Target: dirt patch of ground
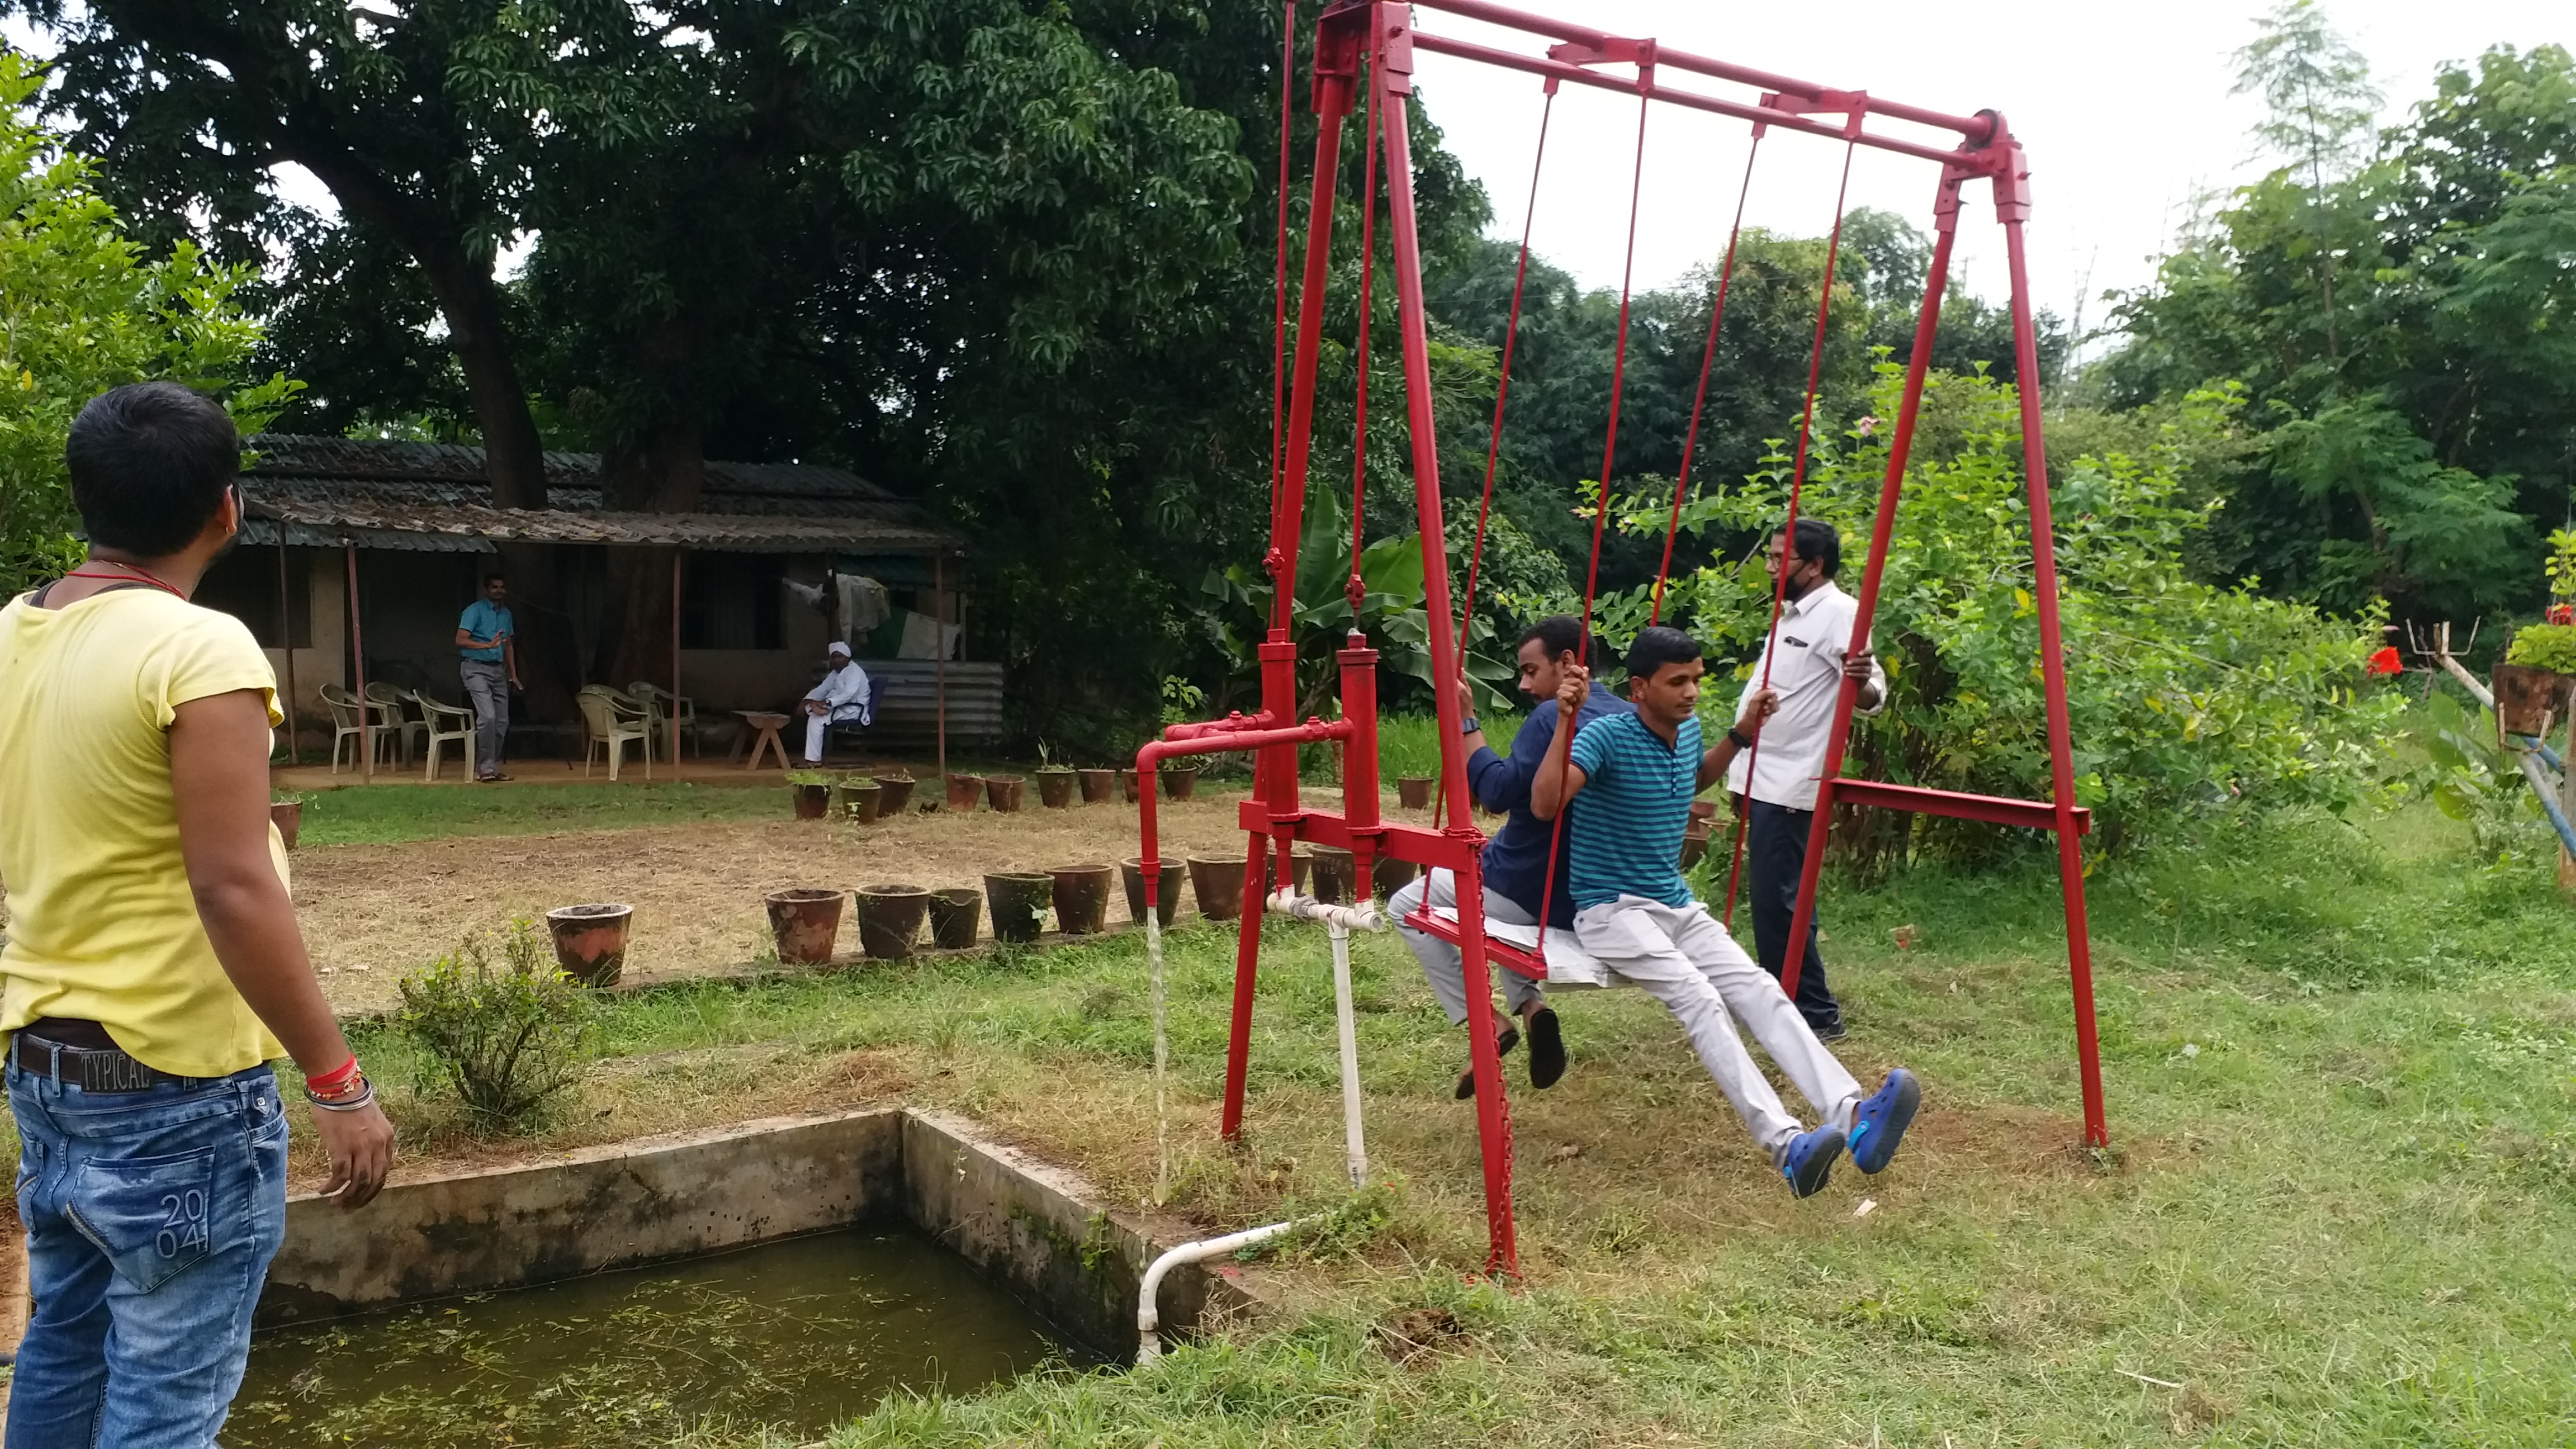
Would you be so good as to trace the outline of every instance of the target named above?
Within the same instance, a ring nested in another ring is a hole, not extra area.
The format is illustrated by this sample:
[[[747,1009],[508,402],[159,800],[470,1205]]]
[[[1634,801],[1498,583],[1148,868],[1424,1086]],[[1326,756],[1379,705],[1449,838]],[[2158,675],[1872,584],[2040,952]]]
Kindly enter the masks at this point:
[[[918,813],[869,825],[782,820],[540,835],[464,837],[390,845],[349,845],[297,853],[293,890],[305,937],[329,998],[342,1012],[382,1010],[395,1002],[395,981],[410,967],[451,949],[463,935],[566,904],[621,900],[637,908],[627,970],[656,978],[701,974],[750,961],[769,945],[764,894],[792,886],[842,887],[897,880],[934,888],[980,885],[984,873],[1126,859],[1139,853],[1137,810],[1117,804],[1043,810],[1033,803],[1021,813]],[[1235,793],[1203,794],[1201,799],[1164,803],[1159,817],[1165,855],[1241,856]],[[855,946],[855,926],[844,916],[843,945]],[[1122,898],[1110,907],[1113,922],[1126,918]]]

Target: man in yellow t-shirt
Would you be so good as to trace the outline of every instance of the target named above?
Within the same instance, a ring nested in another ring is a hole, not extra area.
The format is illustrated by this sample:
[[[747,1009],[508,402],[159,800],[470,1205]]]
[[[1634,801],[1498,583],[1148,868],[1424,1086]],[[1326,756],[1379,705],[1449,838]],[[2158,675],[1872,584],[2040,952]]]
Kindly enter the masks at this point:
[[[243,1375],[253,1306],[283,1231],[287,1127],[270,1058],[290,1054],[302,1070],[339,1201],[356,1208],[377,1192],[391,1163],[393,1134],[316,984],[288,898],[283,850],[269,821],[267,760],[277,715],[267,659],[238,620],[190,604],[187,596],[239,528],[238,437],[222,408],[175,383],[123,386],[91,401],[72,426],[66,450],[73,498],[91,542],[86,561],[64,578],[0,607],[0,878],[9,890],[10,936],[0,955],[0,1030],[8,1033],[5,1079],[22,1142],[18,1195],[34,1309],[10,1387],[6,1449],[112,1444],[122,1449],[207,1449]]]

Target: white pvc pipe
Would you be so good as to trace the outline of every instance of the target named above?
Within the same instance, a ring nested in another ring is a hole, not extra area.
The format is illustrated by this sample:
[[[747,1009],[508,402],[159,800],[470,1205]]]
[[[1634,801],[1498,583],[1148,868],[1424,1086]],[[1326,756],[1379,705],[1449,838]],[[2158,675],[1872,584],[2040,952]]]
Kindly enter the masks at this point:
[[[1345,1118],[1346,1162],[1353,1189],[1366,1187],[1367,1162],[1363,1131],[1350,951],[1350,930],[1337,920],[1328,927],[1332,948],[1342,1094]]]
[[[1137,1321],[1139,1336],[1138,1364],[1151,1363],[1161,1356],[1157,1299],[1162,1278],[1174,1267],[1223,1256],[1262,1243],[1314,1218],[1274,1223],[1215,1238],[1178,1245],[1159,1256],[1146,1270],[1140,1285]]]
[[[1164,953],[1157,906],[1148,905],[1144,922],[1149,967],[1154,1063],[1154,1084],[1158,1161],[1153,1201],[1158,1207],[1168,1200],[1171,1162],[1167,1100],[1168,1041]]]
[[[1296,895],[1292,888],[1283,887],[1265,898],[1265,907],[1269,912],[1340,925],[1349,930],[1382,931],[1387,925],[1373,897],[1354,906],[1328,904],[1309,896]]]

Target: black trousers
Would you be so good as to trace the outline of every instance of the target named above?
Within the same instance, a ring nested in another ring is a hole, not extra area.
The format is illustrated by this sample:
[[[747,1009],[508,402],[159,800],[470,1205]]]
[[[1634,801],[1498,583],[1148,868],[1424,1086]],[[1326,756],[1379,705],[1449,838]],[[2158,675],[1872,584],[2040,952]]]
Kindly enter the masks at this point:
[[[1813,812],[1796,810],[1756,799],[1748,801],[1747,851],[1750,900],[1758,959],[1763,968],[1778,977],[1783,974]],[[1822,1033],[1840,1025],[1840,1006],[1827,983],[1825,967],[1817,948],[1817,921],[1809,921],[1795,1002],[1810,1027]]]

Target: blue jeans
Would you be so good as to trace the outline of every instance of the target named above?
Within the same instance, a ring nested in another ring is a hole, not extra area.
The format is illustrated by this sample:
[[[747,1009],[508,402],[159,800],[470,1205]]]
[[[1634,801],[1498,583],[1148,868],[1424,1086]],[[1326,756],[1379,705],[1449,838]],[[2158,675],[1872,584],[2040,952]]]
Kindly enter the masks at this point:
[[[288,1131],[273,1072],[266,1064],[226,1077],[120,1093],[93,1093],[19,1066],[13,1046],[7,1068],[10,1103],[22,1140],[16,1197],[24,1230],[33,1314],[19,1351],[7,1409],[7,1449],[204,1449],[213,1444],[244,1374],[254,1309],[268,1266],[283,1239]]]

